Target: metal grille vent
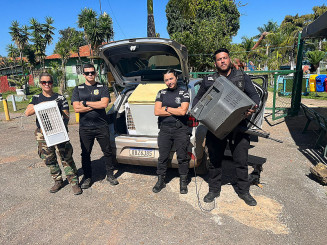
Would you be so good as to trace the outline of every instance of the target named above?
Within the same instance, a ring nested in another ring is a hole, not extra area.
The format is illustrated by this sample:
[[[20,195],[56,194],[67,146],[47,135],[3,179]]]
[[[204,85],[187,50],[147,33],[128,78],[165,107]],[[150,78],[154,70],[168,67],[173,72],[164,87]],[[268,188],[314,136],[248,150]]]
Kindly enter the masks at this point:
[[[131,112],[131,111],[129,107],[126,107],[126,116],[127,126],[128,130],[136,130],[135,126]]]
[[[63,122],[61,114],[57,105],[56,101],[48,101],[50,102],[45,102],[34,106],[35,112],[43,133],[46,143],[48,147],[64,142],[68,141],[69,139],[65,126]]]
[[[64,129],[64,127],[61,122],[62,120],[61,116],[60,118],[57,117],[57,113],[56,108],[48,108],[50,109],[46,109],[39,111],[42,125],[43,123],[44,128],[44,132],[48,135],[53,135],[62,132]]]

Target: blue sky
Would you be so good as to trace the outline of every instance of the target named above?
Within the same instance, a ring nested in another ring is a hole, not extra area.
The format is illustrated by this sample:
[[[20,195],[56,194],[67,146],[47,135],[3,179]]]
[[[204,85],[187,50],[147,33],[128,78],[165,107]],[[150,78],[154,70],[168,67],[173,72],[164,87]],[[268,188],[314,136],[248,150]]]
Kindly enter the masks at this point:
[[[46,16],[51,16],[54,20],[54,26],[56,27],[54,40],[52,45],[46,51],[47,55],[52,54],[54,46],[58,38],[58,31],[69,27],[73,27],[77,28],[77,16],[84,7],[91,8],[100,13],[100,9],[99,0],[1,0],[0,33],[0,55],[6,56],[6,46],[12,42],[9,33],[9,28],[13,20],[17,20],[22,25],[28,25],[30,18],[35,17],[38,21],[43,22]],[[246,36],[250,37],[258,34],[257,27],[262,26],[270,20],[276,21],[279,25],[286,15],[305,14],[312,13],[312,7],[315,6],[327,5],[326,0],[241,0],[248,5],[238,8],[241,14],[240,23],[240,28],[237,35],[233,38],[233,42],[237,43],[241,42],[241,37]],[[142,37],[146,37],[146,24],[147,20],[146,5],[146,0],[101,0],[102,11],[107,12],[113,20],[115,33],[114,40],[118,40],[127,38]],[[166,28],[167,24],[165,9],[168,0],[153,0],[154,4],[154,11],[156,30],[163,38],[169,38]]]

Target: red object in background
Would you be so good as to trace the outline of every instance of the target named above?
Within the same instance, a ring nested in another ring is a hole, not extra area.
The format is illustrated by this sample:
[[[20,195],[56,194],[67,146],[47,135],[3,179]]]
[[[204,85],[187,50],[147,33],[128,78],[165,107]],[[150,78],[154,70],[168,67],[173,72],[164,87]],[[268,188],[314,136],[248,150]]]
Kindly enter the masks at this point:
[[[196,127],[200,124],[199,123],[193,116],[189,116],[187,123],[188,126],[191,127]]]
[[[0,79],[0,93],[3,93],[9,91],[16,91],[16,88],[14,87],[10,87],[7,79],[7,76],[1,76]]]
[[[324,81],[325,90],[327,93],[327,76]]]
[[[16,91],[16,87],[10,87],[7,79],[7,76],[1,76],[0,79],[0,93],[3,93],[9,91]],[[34,80],[32,75],[29,75],[29,83],[28,81],[29,86],[34,86]]]
[[[29,75],[29,83],[28,81],[29,85],[30,86],[34,86],[35,84],[34,85],[34,80],[32,75]]]

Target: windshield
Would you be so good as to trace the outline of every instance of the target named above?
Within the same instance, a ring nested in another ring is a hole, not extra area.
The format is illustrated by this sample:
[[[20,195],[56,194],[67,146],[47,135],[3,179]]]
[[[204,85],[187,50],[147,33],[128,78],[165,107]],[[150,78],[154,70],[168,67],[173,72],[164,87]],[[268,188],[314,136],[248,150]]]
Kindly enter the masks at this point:
[[[110,62],[113,66],[120,74],[125,80],[138,81],[163,81],[163,72],[168,69],[175,69],[181,73],[181,65],[178,56],[172,47],[160,45],[159,49],[157,45],[150,44],[142,45],[133,45],[129,44],[127,45],[121,46],[105,51],[104,53]]]

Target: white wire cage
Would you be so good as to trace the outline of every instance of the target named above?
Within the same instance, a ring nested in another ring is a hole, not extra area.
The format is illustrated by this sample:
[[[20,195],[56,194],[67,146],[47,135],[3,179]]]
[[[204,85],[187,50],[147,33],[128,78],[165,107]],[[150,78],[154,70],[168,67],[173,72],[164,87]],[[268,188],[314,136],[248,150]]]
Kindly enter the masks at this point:
[[[50,102],[45,102],[34,106],[35,113],[43,133],[46,143],[48,147],[56,145],[70,140],[60,112],[56,101],[48,101]]]

